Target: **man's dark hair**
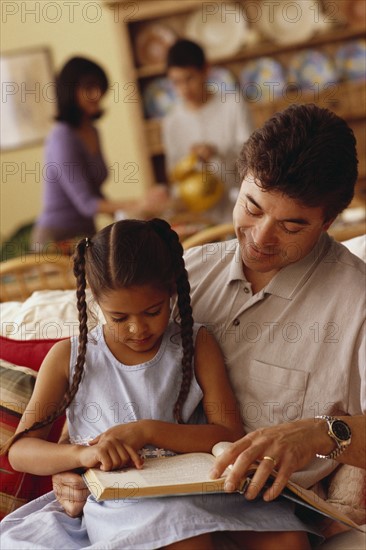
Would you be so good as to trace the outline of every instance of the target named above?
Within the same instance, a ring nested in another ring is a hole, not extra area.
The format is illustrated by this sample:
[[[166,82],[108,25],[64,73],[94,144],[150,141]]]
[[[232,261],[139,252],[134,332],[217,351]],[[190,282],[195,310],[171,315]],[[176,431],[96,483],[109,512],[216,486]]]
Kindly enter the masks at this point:
[[[56,120],[66,122],[75,127],[78,127],[82,119],[82,112],[77,103],[76,96],[76,91],[79,86],[86,88],[98,86],[104,94],[108,88],[108,79],[105,72],[99,65],[88,59],[80,57],[73,57],[65,64],[56,79],[57,111]],[[103,112],[101,111],[93,117],[99,119]]]
[[[206,63],[205,55],[203,49],[195,42],[185,39],[180,39],[171,46],[167,55],[167,69],[174,67],[179,67],[183,68],[190,67],[194,67],[201,70],[205,67]]]
[[[243,147],[238,160],[238,168],[241,180],[250,172],[263,190],[280,192],[308,207],[323,207],[326,222],[334,218],[348,206],[354,196],[354,187],[357,180],[357,159],[356,142],[353,132],[344,120],[329,110],[312,104],[292,105],[282,112],[277,113],[265,123],[263,127],[253,132]]]

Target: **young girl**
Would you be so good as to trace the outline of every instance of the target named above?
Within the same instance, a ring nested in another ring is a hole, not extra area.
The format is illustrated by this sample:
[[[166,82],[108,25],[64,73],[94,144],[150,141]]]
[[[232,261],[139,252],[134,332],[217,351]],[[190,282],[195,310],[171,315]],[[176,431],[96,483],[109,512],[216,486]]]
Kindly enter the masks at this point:
[[[233,441],[242,436],[241,418],[226,373],[223,358],[218,345],[206,329],[193,323],[187,274],[184,264],[182,247],[176,234],[165,221],[155,219],[150,221],[125,220],[106,227],[91,239],[83,239],[77,246],[74,260],[80,328],[79,338],[59,342],[52,348],[41,367],[33,395],[23,416],[17,433],[6,446],[12,466],[17,470],[40,475],[47,475],[79,468],[97,467],[106,471],[132,465],[143,469],[142,449],[166,449],[178,453],[210,450],[220,440]],[[291,505],[283,501],[248,503],[242,495],[222,494],[96,502],[90,495],[85,505],[82,518],[70,518],[51,493],[11,513],[2,523],[2,549],[37,548],[68,548],[155,549],[160,548],[209,550],[214,547],[211,532],[220,531],[239,532],[241,548],[290,548],[309,549],[304,525],[293,515]],[[86,281],[103,313],[106,323],[87,334],[87,316],[85,294]],[[71,444],[57,444],[46,441],[51,423],[66,410]],[[179,324],[171,318],[171,301],[176,294],[180,320]],[[270,531],[289,531],[283,534]]]

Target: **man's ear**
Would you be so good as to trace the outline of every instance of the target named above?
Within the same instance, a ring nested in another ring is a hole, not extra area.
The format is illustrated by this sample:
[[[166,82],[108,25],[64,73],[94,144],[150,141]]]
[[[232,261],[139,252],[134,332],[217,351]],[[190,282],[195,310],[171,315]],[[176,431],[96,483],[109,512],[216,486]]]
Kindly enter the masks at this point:
[[[325,222],[324,221],[323,228],[322,226],[323,231],[327,231],[336,218],[334,217],[329,220]]]
[[[207,63],[203,66],[202,71],[203,75],[204,73],[204,75],[206,79],[209,75],[210,71],[212,67],[210,63]]]

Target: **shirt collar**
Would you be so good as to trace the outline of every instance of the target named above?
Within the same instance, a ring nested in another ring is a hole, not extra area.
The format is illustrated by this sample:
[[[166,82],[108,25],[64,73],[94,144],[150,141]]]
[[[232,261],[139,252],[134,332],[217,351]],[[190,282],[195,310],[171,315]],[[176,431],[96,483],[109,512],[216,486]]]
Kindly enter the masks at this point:
[[[331,245],[331,239],[327,233],[323,232],[316,244],[309,254],[297,262],[290,264],[279,271],[263,290],[265,293],[272,294],[288,299],[292,299],[295,295],[298,289],[301,288],[328,251]],[[233,281],[238,280],[247,281],[242,268],[242,262],[239,244],[237,241],[236,249],[231,262],[229,273],[228,284]]]
[[[238,280],[242,280],[247,282],[246,278],[243,271],[243,266],[239,244],[236,239],[236,248],[231,261],[229,271],[229,275],[227,283],[228,284],[233,281]]]

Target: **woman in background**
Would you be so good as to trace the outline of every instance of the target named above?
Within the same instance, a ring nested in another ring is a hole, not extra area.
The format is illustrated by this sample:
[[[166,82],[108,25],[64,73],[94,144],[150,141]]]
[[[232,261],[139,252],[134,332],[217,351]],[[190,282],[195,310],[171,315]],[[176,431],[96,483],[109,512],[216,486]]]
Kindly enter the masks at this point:
[[[113,215],[118,211],[132,211],[135,217],[144,217],[161,212],[168,196],[162,186],[157,186],[147,192],[142,200],[113,201],[105,198],[102,192],[102,186],[107,177],[108,172],[102,151],[98,131],[93,122],[103,115],[100,104],[108,88],[108,79],[103,69],[93,61],[80,57],[73,57],[64,65],[56,81],[57,109],[56,123],[46,141],[44,160],[44,171],[43,208],[33,230],[31,241],[33,249],[51,242],[60,242],[74,239],[81,236],[91,236],[96,232],[95,216],[100,213]]]

